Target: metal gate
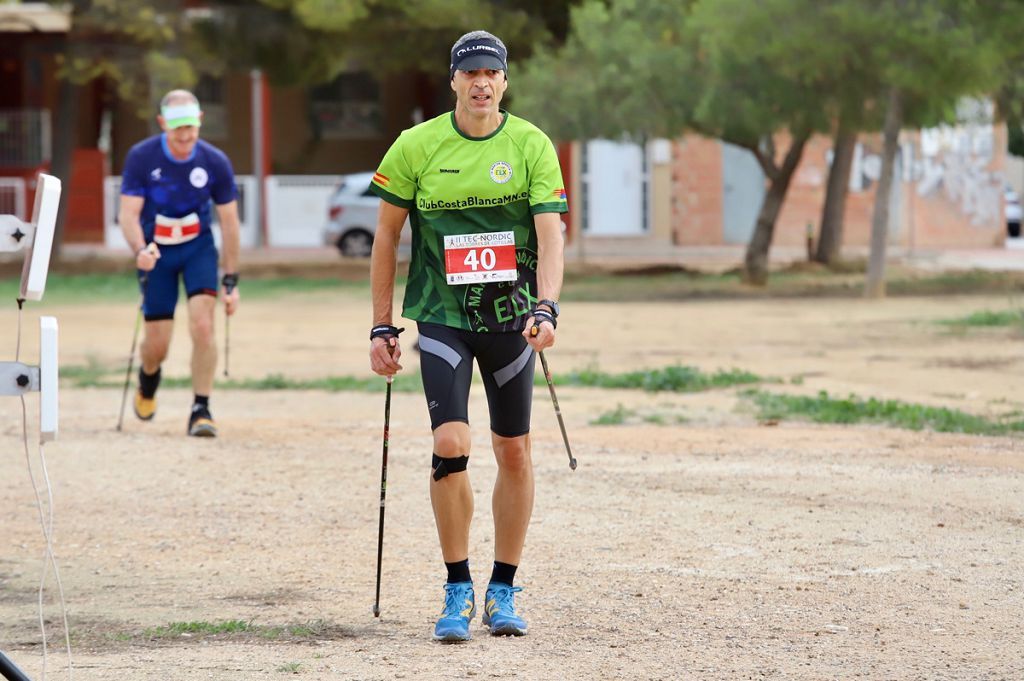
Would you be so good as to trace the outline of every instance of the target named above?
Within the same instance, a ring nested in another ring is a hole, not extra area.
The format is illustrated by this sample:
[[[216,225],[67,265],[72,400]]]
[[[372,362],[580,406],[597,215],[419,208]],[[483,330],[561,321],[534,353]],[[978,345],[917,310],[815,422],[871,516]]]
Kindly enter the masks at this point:
[[[583,211],[582,222],[584,232],[589,235],[600,236],[622,236],[644,234],[649,228],[649,187],[647,171],[647,161],[644,147],[638,144],[605,140],[590,140],[584,146],[582,156]]]

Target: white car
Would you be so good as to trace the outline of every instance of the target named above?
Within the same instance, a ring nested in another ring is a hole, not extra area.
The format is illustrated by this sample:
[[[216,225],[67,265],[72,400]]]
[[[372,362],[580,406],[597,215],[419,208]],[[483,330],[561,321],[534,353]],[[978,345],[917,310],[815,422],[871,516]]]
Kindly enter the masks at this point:
[[[380,199],[368,189],[373,176],[372,172],[352,174],[345,176],[331,195],[328,201],[328,215],[324,230],[324,244],[336,246],[343,255],[357,257],[368,257],[371,251]]]
[[[1012,189],[1008,187],[1004,190],[1005,208],[1005,214],[1007,226],[1007,232],[1009,237],[1016,238],[1020,237],[1020,233],[1022,216],[1022,207],[1017,193]]]

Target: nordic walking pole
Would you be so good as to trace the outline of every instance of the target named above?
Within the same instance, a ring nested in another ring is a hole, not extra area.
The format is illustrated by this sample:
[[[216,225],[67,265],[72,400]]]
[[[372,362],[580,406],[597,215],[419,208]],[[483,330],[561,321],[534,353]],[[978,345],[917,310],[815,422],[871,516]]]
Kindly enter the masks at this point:
[[[385,511],[385,506],[387,475],[387,467],[389,440],[389,430],[391,395],[393,376],[389,375],[386,380],[385,416],[384,420],[381,477],[377,561],[375,601],[372,609],[375,617],[380,617],[380,597],[383,539]],[[394,347],[390,342],[390,337],[386,337],[389,352],[393,352]],[[399,329],[395,336],[397,342],[397,336],[403,329]]]
[[[547,383],[561,433],[569,459],[569,466],[571,470],[576,470],[577,466],[577,462],[572,453],[560,409],[557,399],[553,382],[546,358],[542,350],[539,353],[542,365],[543,372]],[[536,336],[539,331],[539,325],[535,323],[531,330],[531,335]]]
[[[144,272],[140,279],[140,298],[131,348],[127,368],[118,423],[116,429],[119,433],[122,430],[124,413],[136,349],[138,337],[143,317],[143,310],[145,299],[146,290],[148,283],[149,272]],[[156,249],[155,244],[151,243],[145,248],[159,259],[159,253]]]
[[[230,338],[230,316],[227,311],[227,304],[225,301],[225,352],[224,377],[229,377],[229,360]],[[237,284],[237,274],[230,278],[229,275],[225,275],[223,282],[227,296],[230,296]]]
[[[385,418],[384,425],[380,498],[379,523],[377,557],[376,584],[375,600],[373,608],[374,617],[380,617],[380,594],[382,563],[383,535],[384,526],[388,452],[389,436],[389,423],[391,398],[392,376],[387,376],[385,411]]]
[[[223,374],[225,378],[229,377],[229,360],[230,338],[230,317],[225,309],[225,357],[224,372]]]

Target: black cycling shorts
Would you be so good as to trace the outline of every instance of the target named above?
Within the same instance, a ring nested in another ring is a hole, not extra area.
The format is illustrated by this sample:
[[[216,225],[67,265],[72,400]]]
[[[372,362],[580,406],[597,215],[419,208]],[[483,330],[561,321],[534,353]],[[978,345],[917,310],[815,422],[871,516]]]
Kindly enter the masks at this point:
[[[428,323],[418,323],[421,373],[432,430],[447,422],[456,421],[468,423],[468,400],[473,371],[472,365],[474,357],[480,368],[486,392],[490,416],[490,429],[501,437],[516,437],[527,434],[530,428],[535,359],[535,353],[519,332],[479,333]]]

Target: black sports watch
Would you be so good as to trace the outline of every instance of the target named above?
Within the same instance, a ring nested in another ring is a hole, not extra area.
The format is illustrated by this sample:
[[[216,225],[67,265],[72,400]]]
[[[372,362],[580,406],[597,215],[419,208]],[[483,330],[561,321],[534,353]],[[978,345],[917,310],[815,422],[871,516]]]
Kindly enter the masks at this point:
[[[555,301],[548,299],[543,299],[538,301],[537,305],[545,305],[549,307],[551,311],[553,317],[558,318],[560,311],[559,304]]]

